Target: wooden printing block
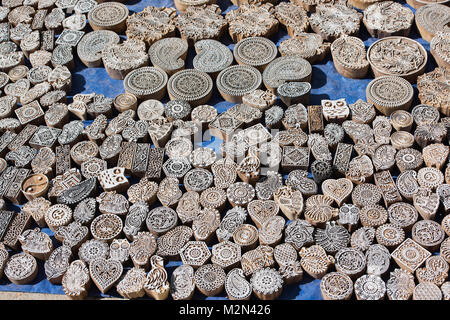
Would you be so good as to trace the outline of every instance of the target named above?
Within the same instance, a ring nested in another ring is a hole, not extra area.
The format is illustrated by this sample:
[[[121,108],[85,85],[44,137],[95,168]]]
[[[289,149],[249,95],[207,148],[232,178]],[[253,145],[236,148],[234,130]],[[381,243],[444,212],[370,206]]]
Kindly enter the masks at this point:
[[[29,215],[21,212],[20,213],[16,213],[3,238],[3,243],[7,246],[14,250],[18,249],[20,244],[18,238],[23,232],[29,228],[33,218]]]
[[[322,132],[324,129],[324,123],[323,119],[322,106],[320,105],[310,105],[312,106],[308,106],[308,123],[309,133],[318,132]]]
[[[13,203],[15,204],[19,204],[21,202],[23,194],[22,195],[21,189],[23,181],[25,180],[30,172],[30,169],[18,168],[18,171],[13,181],[6,192],[4,193],[4,197],[8,199]]]
[[[56,156],[56,175],[60,175],[69,170],[70,170],[71,166],[70,147],[70,145],[61,145],[63,146],[58,146],[57,145],[55,154]]]
[[[333,169],[339,174],[343,176],[345,176],[345,174],[348,168],[349,163],[351,158],[353,147],[351,144],[342,143],[338,143],[334,157],[333,162]]]
[[[41,46],[41,50],[50,51],[50,52],[53,51],[54,48],[55,36],[54,30],[47,30],[42,32]]]
[[[47,176],[43,174],[39,173],[40,174],[34,174],[29,176],[28,178],[24,179],[21,185],[21,191],[27,199],[29,201],[39,197],[45,196],[48,190],[49,186],[49,180]]]
[[[36,100],[24,105],[14,111],[18,119],[22,125],[24,125],[28,123],[32,123],[37,124],[43,123],[44,117],[44,112],[41,107],[38,101]]]
[[[149,150],[148,157],[148,163],[147,170],[145,174],[146,177],[152,179],[158,180],[161,179],[161,172],[164,159],[164,155],[165,151],[164,148],[152,148]]]
[[[54,128],[45,126],[40,126],[32,137],[29,141],[29,145],[35,149],[39,149],[43,147],[48,147],[52,149],[54,148],[57,142],[57,139],[59,135],[60,135],[62,130],[58,128]]]
[[[1,210],[0,213],[0,241],[2,241],[4,236],[6,233],[8,229],[8,228],[12,221],[15,213],[13,211],[9,211]]]
[[[229,140],[235,131],[237,129],[242,127],[244,123],[224,113],[222,113],[213,121],[209,124],[209,128],[211,132],[211,135],[216,136],[216,137],[225,141]]]
[[[135,152],[136,152],[137,144],[136,142],[122,142],[121,145],[121,150],[117,163],[117,167],[125,168],[125,173],[129,174],[132,168],[133,160]]]
[[[392,177],[389,171],[385,170],[386,171],[381,171],[374,174],[375,184],[381,189],[382,193],[386,207],[388,207],[394,203],[402,201],[402,198]]]
[[[142,143],[137,143],[135,152],[133,156],[133,160],[131,170],[132,174],[138,176],[144,176],[147,170],[148,162],[148,156],[150,148],[150,144]]]
[[[37,10],[34,16],[33,20],[31,24],[31,29],[34,30],[42,30],[44,25],[44,21],[47,14],[47,10],[45,9],[40,9],[42,10]]]
[[[17,135],[12,142],[8,145],[8,149],[12,151],[19,149],[19,148],[27,143],[31,138],[34,134],[38,128],[37,126],[31,124],[27,124]]]
[[[298,169],[307,170],[309,165],[310,149],[307,147],[283,146],[282,151],[283,149],[282,156],[281,165],[284,171],[289,172],[292,170]]]
[[[5,169],[0,177],[0,197],[4,196],[7,192],[11,184],[18,172],[18,168],[11,166]]]
[[[5,155],[8,151],[7,146],[14,140],[17,135],[17,134],[13,132],[8,130],[9,131],[4,132],[2,136],[0,138],[0,156],[2,157],[6,156]]]
[[[8,23],[0,23],[0,29],[1,33],[0,34],[0,41],[5,42],[3,41],[8,41],[10,38],[10,24]]]

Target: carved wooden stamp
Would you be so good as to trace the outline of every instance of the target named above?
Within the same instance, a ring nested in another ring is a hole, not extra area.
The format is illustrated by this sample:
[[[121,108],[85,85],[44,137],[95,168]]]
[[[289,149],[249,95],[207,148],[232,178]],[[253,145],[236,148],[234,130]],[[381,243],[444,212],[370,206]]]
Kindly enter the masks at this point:
[[[55,174],[58,175],[62,174],[67,171],[70,170],[71,166],[70,147],[69,145],[61,145],[63,146],[58,146],[57,145],[55,154],[56,158],[55,170]]]
[[[408,36],[411,27],[414,19],[414,15],[410,9],[402,6],[399,3],[391,2],[385,3],[375,3],[369,6],[364,12],[363,22],[372,37],[384,38],[384,37],[396,35]],[[381,20],[379,17],[382,14],[385,18]]]
[[[416,209],[410,204],[403,202],[397,202],[388,207],[388,211],[389,221],[394,224],[402,228],[406,231],[410,231],[413,225],[418,219],[418,213]]]
[[[145,44],[143,41],[130,39],[120,44],[116,43],[112,43],[106,46],[102,51],[102,61],[109,75],[114,79],[124,79],[127,74],[132,70],[139,68],[148,64],[148,56],[145,51]]]
[[[23,252],[14,255],[8,260],[5,266],[4,272],[7,278],[12,282],[16,284],[25,284],[33,281],[37,274],[38,270],[37,262],[35,258],[29,254]]]
[[[133,299],[142,297],[145,295],[144,286],[146,279],[146,274],[144,269],[138,268],[132,268],[128,270],[124,277],[117,285],[117,290],[119,294],[128,299]]]
[[[207,263],[210,259],[211,253],[207,246],[205,242],[201,241],[188,241],[180,251],[181,259],[184,265],[188,265],[197,268]]]
[[[413,293],[415,285],[414,280],[414,276],[404,270],[400,269],[396,269],[390,273],[390,278],[386,283],[386,287],[387,295],[390,300],[409,300]]]
[[[226,101],[237,103],[241,103],[243,96],[257,89],[259,89],[262,83],[262,77],[260,72],[255,68],[251,66],[238,65],[236,66],[230,66],[221,71],[217,76],[216,83],[219,92]]]
[[[39,228],[31,229],[25,231],[20,235],[18,236],[18,240],[20,241],[23,251],[33,256],[38,259],[47,260],[53,250],[53,245],[49,236],[45,233],[41,232]]]
[[[133,241],[130,248],[129,253],[135,267],[140,267],[146,269],[150,266],[150,257],[155,253],[156,249],[156,242],[155,238],[152,233],[148,232],[138,232]]]
[[[435,5],[424,5],[417,9],[415,17],[415,21],[420,34],[424,40],[430,42],[436,33],[443,30],[443,26],[447,23],[450,12],[449,8],[442,4],[434,3]]]
[[[369,246],[366,252],[367,268],[367,273],[370,275],[375,275],[380,276],[384,274],[388,271],[390,264],[390,259],[389,250],[384,246],[379,244],[376,244]]]
[[[62,130],[61,129],[44,126],[40,126],[36,131],[29,141],[30,146],[35,147],[33,148],[39,149],[43,147],[48,147],[52,149],[54,148],[58,137],[60,134]]]
[[[386,289],[385,282],[379,276],[375,275],[363,275],[355,281],[354,287],[355,291],[356,298],[359,300],[381,300],[385,297]],[[371,288],[370,290],[367,288]]]
[[[23,179],[21,185],[21,190],[25,197],[30,201],[38,197],[44,196],[47,191],[49,187],[49,180],[47,176],[43,174],[39,173]],[[21,199],[15,195],[16,201]],[[15,180],[18,182],[20,181]]]
[[[399,202],[402,200],[401,196],[399,192],[389,171],[381,171],[374,174],[375,184],[381,189],[386,207],[388,207],[394,203]]]
[[[192,227],[195,239],[198,241],[204,241],[210,243],[216,230],[220,225],[220,213],[215,209],[206,208],[200,211],[195,219],[193,220]]]
[[[98,258],[108,259],[107,258],[109,255],[109,247],[107,243],[103,241],[99,240],[92,239],[87,241],[82,244],[79,250],[79,258],[84,262],[89,265],[92,261]]]
[[[149,45],[150,45],[159,40],[166,37],[171,37],[175,35],[175,26],[174,19],[176,15],[176,12],[174,8],[166,7],[161,7],[147,6],[143,11],[135,13],[128,17],[126,22],[127,26],[126,34],[129,39],[138,39],[144,41]]]
[[[331,51],[335,68],[342,76],[350,78],[364,78],[369,70],[369,63],[366,58],[366,51],[363,42],[359,38],[345,35],[343,35],[331,44]],[[349,51],[353,54],[348,54]]]
[[[173,259],[179,259],[180,250],[193,236],[193,232],[191,228],[187,226],[178,226],[168,232],[162,236],[158,238],[157,243],[157,254],[161,256]]]
[[[357,11],[342,4],[320,4],[316,7],[316,11],[311,16],[309,20],[312,29],[326,40],[332,41],[341,35],[355,35],[359,32],[360,22],[362,14],[357,12]],[[331,23],[334,27],[329,27]]]
[[[117,238],[120,234],[122,232],[123,224],[122,220],[117,215],[113,214],[102,214],[94,219],[91,224],[90,229],[92,235],[95,239],[110,242],[115,238]]]
[[[227,25],[227,22],[221,14],[221,11],[219,6],[215,4],[209,4],[216,1],[209,1],[202,1],[211,5],[191,6],[187,7],[182,14],[178,16],[174,19],[175,25],[179,31],[182,38],[186,40],[191,44],[204,39],[219,39],[225,30]],[[180,0],[174,2],[181,2]]]
[[[229,32],[232,39],[235,43],[249,36],[257,36],[268,37],[277,32],[278,30],[278,21],[273,14],[274,8],[271,3],[266,3],[264,4],[244,4],[237,9],[229,11],[225,16],[225,18],[229,24]]]
[[[412,239],[418,243],[423,247],[428,250],[433,251],[437,250],[445,237],[445,233],[439,223],[432,220],[420,220],[413,225],[412,232]]]
[[[401,109],[409,109],[412,101],[413,92],[412,87],[407,81],[394,75],[381,76],[371,81],[367,87],[366,90],[367,101],[375,105],[376,108],[385,115],[390,115],[393,111]],[[398,93],[395,100],[389,96],[389,92],[395,89]]]
[[[432,253],[429,252],[417,243],[409,238],[408,238],[392,252],[392,257],[397,264],[403,269],[409,272],[414,273],[415,270],[422,265],[425,261]]]
[[[370,46],[367,53],[367,58],[376,77],[385,76],[398,76],[410,81],[415,81],[418,75],[424,74],[424,68],[427,60],[427,56],[423,47],[419,43],[405,37],[394,36],[392,37],[387,37],[377,41]],[[395,64],[395,59],[391,60],[388,57],[396,56],[396,52],[402,51],[405,59],[408,59],[409,63],[402,64],[402,67]],[[408,56],[411,58],[406,58]]]
[[[126,20],[128,16],[129,12],[127,7],[123,4],[116,2],[111,3],[103,3],[96,6],[88,12],[88,19],[89,23],[93,30],[111,30],[120,33],[124,31],[126,27]]]
[[[45,213],[51,205],[51,202],[42,197],[39,197],[29,201],[22,206],[22,211],[29,216],[31,216],[38,225],[40,227],[45,227],[46,224],[44,216],[45,216]]]
[[[89,265],[89,270],[90,276],[94,283],[102,293],[107,292],[119,279],[123,272],[123,266],[119,261],[111,259],[107,260],[103,258],[95,258]]]
[[[135,69],[131,71],[125,76],[124,81],[124,87],[126,92],[134,95],[138,98],[143,100],[152,99],[161,99],[165,95],[168,78],[167,74],[163,70],[152,67],[140,67],[142,68]]]
[[[449,40],[449,36],[448,32],[438,32],[433,38],[431,41],[430,46],[430,51],[439,66],[448,68],[450,65],[450,60],[448,54],[446,53],[446,49],[448,46]]]
[[[301,264],[302,268],[312,277],[318,279],[322,278],[326,273],[329,267],[334,264],[335,260],[332,256],[327,256],[324,249],[318,245],[314,245],[308,248],[305,247],[300,250]]]
[[[194,275],[194,270],[191,266],[187,265],[181,265],[174,270],[171,277],[170,286],[170,291],[171,295],[174,300],[190,300],[193,295],[195,290]]]
[[[89,270],[86,265],[82,260],[74,260],[69,266],[67,270],[62,279],[62,286],[65,294],[72,299],[82,299],[87,296],[87,289],[89,288],[90,282]]]
[[[64,245],[62,245],[54,250],[44,264],[45,272],[47,278],[51,283],[56,284],[61,284],[63,276],[66,273],[72,259],[72,252],[70,248]]]
[[[194,279],[196,286],[199,291],[207,296],[214,296],[218,294],[223,291],[225,283],[226,275],[225,271],[219,266],[214,264],[206,264],[197,269],[195,273]]]

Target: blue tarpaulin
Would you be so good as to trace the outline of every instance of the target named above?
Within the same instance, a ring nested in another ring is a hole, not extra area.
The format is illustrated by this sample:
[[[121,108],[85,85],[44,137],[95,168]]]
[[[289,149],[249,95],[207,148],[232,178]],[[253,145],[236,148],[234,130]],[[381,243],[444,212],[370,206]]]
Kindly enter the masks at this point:
[[[367,85],[373,78],[370,74],[364,79],[353,79],[345,78],[337,72],[329,55],[324,61],[312,65],[312,87],[310,101],[310,105],[320,105],[322,99],[334,99],[345,98],[349,105],[359,99],[366,100],[365,90]],[[122,80],[111,79],[103,67],[95,68],[86,68],[76,56],[76,66],[72,75],[72,91],[69,97],[69,103],[73,94],[80,93],[89,93],[94,92],[112,98],[124,91]],[[39,273],[35,280],[31,283],[26,285],[12,285],[4,275],[0,282],[0,291],[13,291],[64,294],[61,285],[52,285],[46,278],[42,261],[38,261]],[[320,288],[320,280],[315,280],[305,274],[303,280],[300,284],[285,286],[281,299],[313,300],[321,299]],[[131,0],[126,3],[131,13],[140,11],[149,5],[163,7],[175,7],[172,0]],[[436,64],[429,51],[429,43],[421,38],[414,26],[409,37],[414,39],[424,46],[428,53],[428,61],[426,72],[433,70]],[[222,113],[234,104],[224,101],[215,89],[210,104],[215,106]],[[377,39],[370,36],[361,22],[360,36],[366,45],[366,50]],[[278,33],[270,38],[278,46],[280,42],[289,38],[284,28],[280,26]],[[216,0],[223,13],[237,8],[228,0]],[[106,294],[101,294],[93,284],[88,295],[95,296],[119,296],[114,288]],[[221,141],[213,137],[210,141],[204,141],[203,146],[211,147],[219,154],[219,146]],[[195,55],[195,50],[191,47],[188,53],[186,68],[192,68],[192,60]],[[234,45],[227,33],[221,40],[232,50]],[[170,262],[167,266],[169,277],[174,268],[181,262]],[[217,297],[210,297],[206,299],[226,299],[224,292]],[[194,299],[205,299],[203,295],[196,293]],[[419,103],[417,97],[417,92],[415,88],[415,100],[413,106]],[[48,234],[53,235],[49,229],[44,229]],[[405,3],[402,4],[414,10]],[[60,246],[55,240],[55,246]],[[91,31],[89,26],[87,31]]]

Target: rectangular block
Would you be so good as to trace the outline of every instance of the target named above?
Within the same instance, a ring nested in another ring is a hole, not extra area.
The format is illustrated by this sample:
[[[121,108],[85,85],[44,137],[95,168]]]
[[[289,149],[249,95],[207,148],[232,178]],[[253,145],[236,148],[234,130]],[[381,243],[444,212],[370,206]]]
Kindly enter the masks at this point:
[[[4,236],[3,243],[15,251],[19,248],[20,244],[17,238],[27,229],[28,229],[31,223],[32,219],[30,215],[29,215],[22,212],[18,213],[14,213],[14,217]]]
[[[41,46],[41,50],[52,51],[53,51],[54,47],[55,36],[53,30],[42,31]]]
[[[322,110],[322,106],[318,105],[310,105],[312,106],[308,106],[308,121],[309,133],[320,132],[322,132],[324,128],[323,115]]]
[[[3,157],[4,157],[7,152],[9,151],[7,147],[13,141],[17,135],[17,134],[13,132],[8,130],[3,133],[0,138],[0,156]]]
[[[18,172],[18,168],[17,168],[13,166],[8,166],[3,172],[0,177],[0,197],[3,197],[8,190]]]
[[[44,112],[41,107],[38,101],[36,100],[35,100],[30,103],[26,104],[21,107],[16,109],[15,112],[17,118],[23,126],[24,125],[30,123],[34,123],[39,124],[43,122],[44,118]]]
[[[4,236],[6,233],[12,221],[14,216],[14,212],[13,211],[9,211],[1,210],[0,213],[0,241],[2,241]]]
[[[129,174],[132,168],[134,154],[136,150],[137,144],[136,142],[122,142],[121,145],[121,150],[117,163],[117,167],[120,167],[125,168],[125,173]]]
[[[0,42],[2,42],[9,41],[10,33],[10,28],[9,23],[0,23]]]
[[[5,191],[4,197],[11,201],[12,203],[17,204],[21,203],[21,201],[23,197],[23,195],[21,191],[21,187],[23,182],[28,176],[31,170],[22,168],[19,168],[17,173],[13,181],[6,192]]]
[[[8,149],[12,151],[18,150],[21,146],[25,145],[31,138],[34,134],[38,128],[37,126],[31,124],[27,124],[17,135],[12,142],[8,145]]]
[[[333,167],[336,172],[343,176],[345,176],[351,158],[353,147],[351,144],[342,143],[338,143],[334,157],[333,162]]]
[[[136,149],[133,158],[132,168],[131,170],[132,174],[140,177],[145,175],[148,165],[148,156],[150,148],[150,144],[143,143],[139,143],[136,145]]]
[[[159,180],[161,177],[162,165],[163,165],[165,149],[163,148],[152,148],[149,150],[148,159],[148,163],[147,170],[145,176],[151,179]]]
[[[71,145],[61,145],[63,146],[58,146],[57,145],[55,154],[56,156],[56,175],[60,175],[67,171],[69,171],[71,167],[70,146]]]

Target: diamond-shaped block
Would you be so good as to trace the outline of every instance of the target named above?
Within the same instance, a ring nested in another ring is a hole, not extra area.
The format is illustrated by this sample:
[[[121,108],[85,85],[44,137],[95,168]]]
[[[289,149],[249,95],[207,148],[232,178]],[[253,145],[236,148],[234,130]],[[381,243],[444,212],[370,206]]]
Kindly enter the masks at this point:
[[[304,170],[308,170],[309,163],[310,151],[308,147],[283,146],[283,151],[281,164],[284,170],[289,170],[300,169]]]
[[[53,148],[56,143],[58,136],[61,134],[62,130],[58,128],[54,128],[45,126],[40,126],[29,141],[29,145],[37,149],[44,147],[46,147]]]
[[[221,114],[213,121],[209,124],[209,128],[211,132],[211,134],[223,140],[227,140],[233,135],[234,131],[243,126],[243,122],[225,114]]]
[[[408,237],[403,243],[402,243],[393,251],[391,255],[395,262],[403,269],[409,272],[414,273],[416,269],[424,263],[427,258],[431,256],[431,253],[416,242]]]
[[[86,33],[83,31],[79,31],[67,29],[64,29],[62,33],[59,36],[55,43],[59,45],[68,45],[73,47],[77,46],[78,43],[84,35]]]

